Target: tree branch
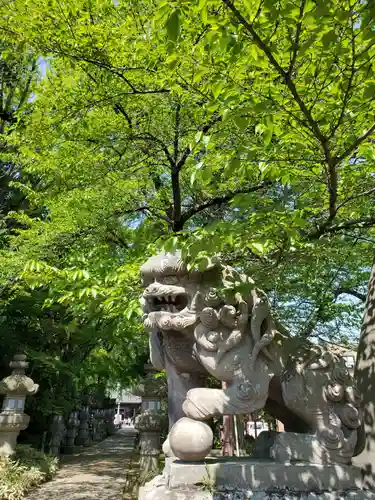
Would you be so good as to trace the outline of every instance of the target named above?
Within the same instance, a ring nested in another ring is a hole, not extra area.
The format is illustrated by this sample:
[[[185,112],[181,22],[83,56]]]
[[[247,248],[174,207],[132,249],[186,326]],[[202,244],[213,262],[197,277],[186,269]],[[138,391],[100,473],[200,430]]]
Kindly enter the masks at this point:
[[[365,133],[354,141],[351,146],[348,147],[340,156],[335,158],[334,160],[337,165],[339,163],[349,156],[352,152],[356,150],[359,145],[363,142],[371,135],[375,132],[375,124],[373,124]]]
[[[174,147],[174,160],[175,164],[177,164],[179,149],[179,143],[180,123],[180,117],[181,105],[179,101],[176,106],[175,122],[175,126]]]
[[[351,47],[351,69],[349,78],[347,86],[345,93],[341,110],[340,115],[336,124],[331,131],[330,138],[332,138],[337,130],[341,124],[345,114],[346,109],[349,99],[353,84],[354,76],[356,72],[355,64],[356,60],[355,47],[355,40],[353,22],[352,16],[351,18],[352,25],[351,26],[352,30]]]
[[[252,21],[252,23],[254,23],[260,14],[262,9],[262,6],[264,2],[264,0],[260,0],[260,2],[258,8]]]
[[[353,289],[346,288],[342,287],[344,288],[338,288],[335,292],[335,297],[337,297],[342,294],[346,294],[351,295],[357,298],[363,302],[367,301],[366,300],[366,294],[361,293]]]
[[[125,82],[130,88],[133,92],[131,93],[138,94],[163,93],[169,93],[171,89],[138,90],[123,74],[123,72],[128,71],[141,69],[139,68],[119,68],[98,60],[92,59],[83,55],[81,56],[68,53],[60,49],[54,49],[50,47],[46,49],[53,53],[69,58],[79,61],[94,65],[101,68],[106,70],[117,76]],[[146,70],[146,68],[143,69]]]
[[[264,52],[270,63],[280,75],[288,88],[299,108],[305,117],[309,128],[313,133],[323,149],[328,168],[328,179],[329,203],[329,218],[327,224],[333,219],[336,213],[337,187],[338,181],[336,167],[337,161],[331,157],[331,154],[329,149],[328,140],[321,131],[317,123],[314,119],[311,112],[306,105],[300,96],[294,83],[290,71],[285,71],[274,56],[270,48],[260,37],[254,28],[253,24],[247,21],[240,12],[234,5],[231,0],[223,0],[224,4],[231,10],[239,22],[246,30],[250,35],[255,44]],[[300,11],[300,22],[302,22],[301,13],[303,17],[304,1],[302,0]],[[298,44],[299,42],[299,33],[298,35]]]
[[[199,130],[204,134],[206,134],[214,125],[222,120],[222,116],[215,116],[205,125]],[[190,155],[192,151],[189,146],[185,149],[185,150],[180,159],[176,165],[176,169],[177,168],[179,172],[184,165],[187,159]]]
[[[326,140],[314,118],[301,98],[292,79],[290,74],[284,70],[274,56],[270,48],[260,37],[254,28],[252,24],[248,22],[234,5],[231,0],[222,0],[233,13],[237,19],[251,36],[255,44],[264,52],[270,63],[280,75],[294,98],[301,111],[304,115],[310,128],[320,143],[323,144]]]
[[[155,143],[159,145],[166,156],[171,167],[173,168],[175,165],[174,160],[172,156],[167,147],[162,140],[156,137],[152,134],[148,132],[145,132],[147,133],[136,135],[130,135],[129,138],[131,140],[135,140],[150,141]]]
[[[30,88],[34,75],[36,67],[36,60],[33,60],[30,71],[30,74],[22,91],[20,97],[18,105],[18,109],[22,107],[27,97],[28,98],[30,94]]]
[[[125,212],[120,213],[117,215],[122,215],[126,214],[130,215],[139,212],[148,212],[152,215],[168,223],[169,225],[172,221],[169,218],[159,213],[153,209],[146,205],[147,206],[143,206],[136,208],[128,210]]]
[[[117,103],[115,103],[114,106],[114,111],[123,115],[127,121],[130,129],[132,129],[132,122],[130,117],[121,104]]]
[[[172,185],[173,207],[173,212],[172,219],[173,217],[172,228],[175,233],[183,229],[183,223],[181,219],[181,193],[179,173],[179,169],[175,166],[172,170],[171,179]]]
[[[299,19],[297,24],[296,33],[292,58],[289,66],[288,73],[290,75],[292,75],[294,66],[297,58],[299,47],[300,37],[302,26],[302,20],[306,3],[306,0],[302,0],[301,2],[299,15]]]
[[[375,216],[365,216],[360,218],[352,219],[348,220],[333,226],[327,226],[323,225],[315,231],[308,235],[308,239],[315,239],[320,237],[326,234],[332,234],[337,233],[349,228],[359,228],[370,227],[375,226]]]
[[[183,226],[191,217],[207,209],[216,205],[221,205],[230,202],[236,195],[241,194],[248,194],[254,192],[259,191],[271,185],[273,183],[270,181],[264,181],[260,183],[260,184],[246,188],[247,189],[243,188],[233,191],[221,196],[217,196],[208,200],[201,204],[186,211],[182,214],[181,221]]]
[[[326,162],[328,166],[328,180],[329,204],[329,217],[327,223],[334,219],[337,211],[336,208],[338,183],[338,179],[337,174],[336,165],[335,161],[331,157],[327,141],[324,141],[322,144],[324,150]]]
[[[342,201],[337,207],[337,211],[349,202],[364,196],[367,196],[371,194],[375,193],[375,187],[372,188],[356,195],[351,196]]]

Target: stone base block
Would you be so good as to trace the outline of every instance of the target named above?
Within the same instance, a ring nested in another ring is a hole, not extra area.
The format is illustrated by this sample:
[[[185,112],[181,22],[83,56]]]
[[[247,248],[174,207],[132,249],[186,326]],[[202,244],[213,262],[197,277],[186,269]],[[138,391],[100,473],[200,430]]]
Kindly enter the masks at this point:
[[[209,491],[205,491],[199,488],[194,487],[192,488],[180,488],[176,490],[169,490],[166,486],[165,478],[162,476],[158,476],[139,489],[138,500],[211,500],[215,497]]]
[[[247,499],[256,500],[374,500],[375,494],[371,492],[362,491],[348,492],[332,492],[310,493],[304,493],[296,494],[288,492],[273,492],[261,491],[255,492],[249,491],[235,490],[231,491],[229,490],[212,493],[206,491],[194,489],[172,490],[167,490],[165,487],[156,489],[152,492],[144,487],[140,489],[138,500],[243,500]]]
[[[272,489],[287,489],[300,492],[358,489],[362,488],[362,477],[360,469],[350,466],[328,465],[317,465],[306,463],[284,464],[267,460],[256,460],[249,458],[242,458],[223,457],[223,459],[208,459],[204,462],[190,463],[175,460],[170,465],[167,480],[168,489],[174,489],[208,483],[218,487],[232,486],[242,489],[250,489],[254,491]]]
[[[139,490],[139,500],[210,500],[229,499],[238,500],[248,498],[255,500],[319,500],[375,500],[375,492],[362,490],[362,477],[360,469],[352,466],[326,465],[318,465],[303,463],[283,464],[266,460],[256,460],[248,458],[242,458],[223,457],[219,459],[208,459],[204,462],[189,463],[176,460],[169,463],[164,472],[164,476],[159,476]]]

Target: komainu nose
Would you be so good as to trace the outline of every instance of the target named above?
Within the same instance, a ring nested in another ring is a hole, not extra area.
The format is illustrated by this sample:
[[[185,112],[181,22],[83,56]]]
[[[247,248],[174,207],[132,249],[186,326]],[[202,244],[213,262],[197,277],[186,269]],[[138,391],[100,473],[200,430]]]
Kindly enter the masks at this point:
[[[158,289],[158,285],[154,283],[146,287],[146,288],[144,292],[144,296],[151,295],[155,294],[156,293]]]

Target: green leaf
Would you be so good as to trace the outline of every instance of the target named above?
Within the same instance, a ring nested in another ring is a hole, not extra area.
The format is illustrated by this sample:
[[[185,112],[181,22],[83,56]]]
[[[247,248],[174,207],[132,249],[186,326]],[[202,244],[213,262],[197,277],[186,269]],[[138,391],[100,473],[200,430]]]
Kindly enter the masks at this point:
[[[175,9],[172,13],[168,18],[165,24],[167,31],[168,39],[175,43],[178,39],[180,34],[180,13],[179,9]]]
[[[257,253],[262,254],[264,252],[264,248],[265,248],[263,244],[259,243],[251,243],[251,246]]]
[[[226,108],[228,109],[225,109],[222,115],[222,120],[223,122],[226,121],[230,113],[230,109]]]
[[[266,146],[269,145],[272,139],[273,135],[271,130],[267,129],[266,130],[263,136],[264,140],[264,143]]]
[[[337,40],[337,36],[334,30],[331,30],[329,31],[323,35],[322,40],[322,42],[324,46],[328,46],[331,43]]]
[[[374,97],[375,95],[375,83],[370,82],[364,89],[363,95],[365,99],[370,99]]]
[[[203,134],[203,133],[201,130],[197,132],[195,136],[195,142],[198,143],[201,141]]]
[[[190,186],[193,186],[194,185],[196,180],[197,171],[198,170],[194,169],[191,174],[190,179]]]
[[[238,173],[241,167],[241,163],[240,159],[235,157],[236,158],[231,159],[231,160],[228,165],[228,171],[229,175],[234,175],[232,174]]]
[[[217,82],[214,86],[213,84],[212,91],[213,95],[215,99],[220,95],[224,87],[224,82],[220,81],[221,82]]]
[[[244,116],[240,115],[236,115],[234,118],[235,123],[240,130],[245,130],[248,124],[248,118]]]
[[[210,259],[206,256],[201,256],[197,262],[198,271],[203,272],[207,269],[210,264]]]

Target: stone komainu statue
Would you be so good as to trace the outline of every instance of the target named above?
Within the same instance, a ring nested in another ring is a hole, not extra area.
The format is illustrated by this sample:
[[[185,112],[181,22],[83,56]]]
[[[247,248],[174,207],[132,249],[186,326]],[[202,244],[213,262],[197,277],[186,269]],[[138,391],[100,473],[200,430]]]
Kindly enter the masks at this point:
[[[189,271],[178,255],[163,254],[150,258],[141,268],[144,289],[142,303],[145,314],[144,325],[150,332],[151,361],[157,369],[167,371],[170,436],[174,437],[165,443],[164,450],[181,458],[189,458],[189,449],[179,453],[178,433],[170,430],[183,416],[196,421],[206,421],[215,416],[226,414],[246,414],[264,408],[273,416],[284,423],[286,432],[268,436],[265,454],[277,461],[297,460],[325,464],[346,464],[363,449],[360,395],[342,360],[327,349],[317,345],[299,342],[280,330],[270,314],[270,307],[266,296],[260,289],[253,289],[252,281],[235,270],[218,262],[212,262],[203,273],[193,269]],[[208,374],[227,384],[225,389],[204,388],[205,378]],[[207,451],[202,449],[194,458],[203,458]]]

